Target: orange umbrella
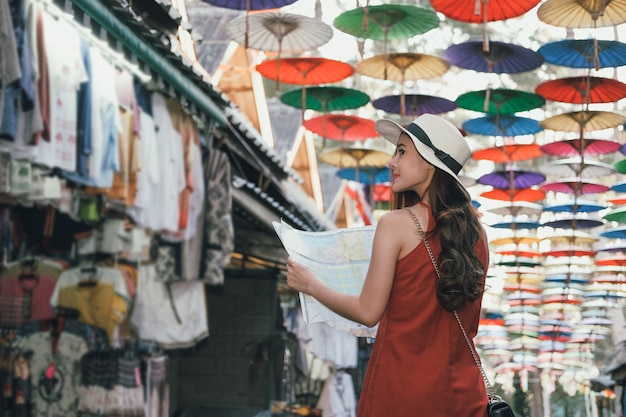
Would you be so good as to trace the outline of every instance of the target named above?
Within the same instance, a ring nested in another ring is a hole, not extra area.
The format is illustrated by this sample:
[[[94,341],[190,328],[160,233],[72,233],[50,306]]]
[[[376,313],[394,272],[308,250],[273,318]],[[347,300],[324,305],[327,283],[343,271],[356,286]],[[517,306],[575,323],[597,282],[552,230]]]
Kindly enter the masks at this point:
[[[267,60],[257,65],[256,70],[263,76],[269,79],[289,84],[306,85],[317,85],[336,82],[340,81],[354,74],[354,68],[350,65],[341,61],[320,57],[298,57],[296,58],[288,58]]]
[[[515,189],[511,190],[495,189],[481,193],[480,196],[490,199],[502,201],[519,201],[536,202],[544,199],[546,194],[544,191],[527,187],[526,189]]]
[[[476,151],[472,154],[472,158],[479,160],[487,160],[499,163],[505,163],[533,159],[543,155],[538,144],[512,144],[488,148]]]

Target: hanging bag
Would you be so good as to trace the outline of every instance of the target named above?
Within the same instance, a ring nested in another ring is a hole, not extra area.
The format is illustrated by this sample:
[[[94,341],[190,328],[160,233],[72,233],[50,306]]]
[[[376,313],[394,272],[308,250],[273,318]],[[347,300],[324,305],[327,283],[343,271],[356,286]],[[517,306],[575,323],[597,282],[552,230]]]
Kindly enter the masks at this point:
[[[487,417],[515,417],[515,415],[507,402],[503,401],[501,397],[495,394],[495,390],[490,383],[478,357],[478,355],[473,347],[456,310],[453,313],[466,341],[474,360],[480,371],[486,385],[488,401],[487,410]],[[430,257],[438,278],[440,278],[440,273],[434,256],[426,237],[425,233],[412,209],[407,207],[407,209],[411,215],[421,235],[424,244]]]

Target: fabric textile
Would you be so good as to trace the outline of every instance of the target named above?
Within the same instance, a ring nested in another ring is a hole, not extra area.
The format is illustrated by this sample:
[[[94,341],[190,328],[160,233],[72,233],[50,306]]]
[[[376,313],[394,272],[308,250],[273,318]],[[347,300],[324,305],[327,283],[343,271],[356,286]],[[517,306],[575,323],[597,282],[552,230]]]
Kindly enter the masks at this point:
[[[387,307],[381,320],[370,358],[359,402],[357,417],[377,417],[385,415],[399,417],[427,416],[432,417],[485,417],[487,398],[484,382],[453,314],[440,306],[435,293],[436,274],[424,244],[419,244],[413,251],[397,262],[394,281]],[[476,335],[479,321],[481,304],[477,301],[469,304],[458,314],[471,340]],[[489,259],[484,235],[476,247],[480,258],[485,265]],[[428,239],[434,255],[437,259],[442,248],[437,237]],[[428,230],[435,226],[430,213]]]

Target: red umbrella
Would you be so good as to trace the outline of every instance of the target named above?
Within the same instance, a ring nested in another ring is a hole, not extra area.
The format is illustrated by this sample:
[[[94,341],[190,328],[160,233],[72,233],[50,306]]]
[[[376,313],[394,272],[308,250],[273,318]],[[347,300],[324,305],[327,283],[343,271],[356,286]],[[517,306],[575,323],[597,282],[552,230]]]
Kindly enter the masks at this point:
[[[588,194],[602,193],[610,190],[610,187],[600,183],[578,178],[568,178],[567,179],[563,179],[554,182],[544,183],[541,187],[543,190],[577,195]]]
[[[537,5],[540,0],[518,0],[514,1],[504,0],[491,0],[487,1],[483,0],[431,0],[430,3],[433,8],[447,17],[451,19],[469,23],[481,23],[489,21],[499,21],[523,15]]]
[[[541,151],[547,154],[565,157],[578,156],[592,156],[603,155],[615,152],[620,148],[621,144],[618,142],[611,140],[581,138],[583,139],[570,139],[552,142],[545,144],[540,147]]]
[[[363,140],[379,136],[375,128],[375,123],[373,120],[364,118],[358,116],[341,114],[325,114],[325,115],[314,117],[304,121],[303,126],[308,130],[326,139],[350,142]]]
[[[472,157],[477,160],[487,160],[499,163],[505,163],[533,159],[543,155],[538,144],[511,144],[502,146],[487,148],[476,151],[472,154]]]
[[[536,93],[542,96],[547,100],[576,104],[605,103],[615,102],[626,97],[626,84],[614,79],[588,76],[576,76],[546,81],[538,85],[535,90]]]
[[[489,51],[486,27],[486,23],[492,21],[499,21],[523,15],[537,5],[540,0],[518,0],[514,1],[504,0],[430,0],[432,8],[451,19],[469,23],[483,23],[484,50]]]

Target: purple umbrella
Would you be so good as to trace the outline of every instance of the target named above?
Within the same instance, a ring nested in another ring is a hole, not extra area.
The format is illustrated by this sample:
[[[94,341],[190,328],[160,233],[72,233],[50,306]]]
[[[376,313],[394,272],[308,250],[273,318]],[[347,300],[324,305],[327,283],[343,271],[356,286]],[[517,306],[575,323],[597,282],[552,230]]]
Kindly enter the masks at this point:
[[[494,41],[490,41],[489,46],[489,51],[483,51],[483,40],[471,40],[463,43],[453,45],[444,50],[442,55],[448,62],[461,68],[473,70],[480,72],[501,74],[506,73],[510,74],[524,72],[534,70],[543,64],[544,60],[543,56],[539,53],[528,48],[509,43]]]
[[[483,175],[478,178],[478,182],[484,185],[489,185],[499,189],[507,189],[514,188],[519,189],[528,188],[541,183],[547,178],[543,175],[535,172],[522,170],[503,170],[501,171],[496,171]]]
[[[265,10],[278,8],[295,3],[296,0],[203,0],[207,3],[219,7],[238,10]]]
[[[424,114],[437,114],[451,111],[457,108],[457,104],[453,101],[441,97],[417,94],[404,94],[403,100],[402,95],[390,95],[382,97],[372,101],[372,105],[377,109],[390,113],[397,114],[402,114],[415,117]],[[402,111],[402,101],[404,100],[404,114]]]

